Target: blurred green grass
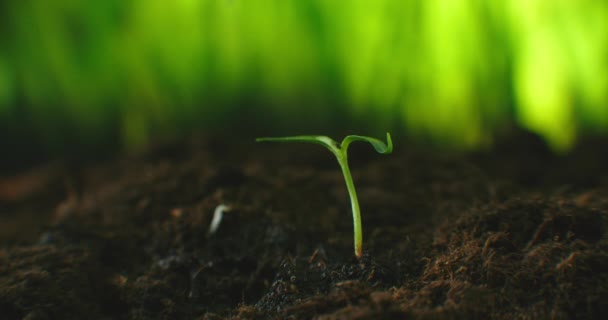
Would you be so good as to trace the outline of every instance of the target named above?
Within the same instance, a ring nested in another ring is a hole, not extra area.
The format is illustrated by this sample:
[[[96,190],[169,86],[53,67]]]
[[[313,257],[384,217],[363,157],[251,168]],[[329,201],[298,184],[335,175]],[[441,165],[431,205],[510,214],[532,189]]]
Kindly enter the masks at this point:
[[[268,127],[324,128],[347,123],[366,124],[366,130],[398,130],[407,135],[446,145],[468,148],[488,146],[500,130],[515,124],[540,135],[557,151],[568,151],[580,134],[608,132],[608,2],[599,0],[524,0],[502,1],[378,0],[374,1],[352,0],[107,0],[95,2],[72,0],[26,0],[0,3],[0,125],[5,127],[5,139],[27,132],[52,149],[75,139],[94,146],[116,136],[126,148],[144,144],[155,136],[179,135],[192,130],[222,129],[246,122]]]

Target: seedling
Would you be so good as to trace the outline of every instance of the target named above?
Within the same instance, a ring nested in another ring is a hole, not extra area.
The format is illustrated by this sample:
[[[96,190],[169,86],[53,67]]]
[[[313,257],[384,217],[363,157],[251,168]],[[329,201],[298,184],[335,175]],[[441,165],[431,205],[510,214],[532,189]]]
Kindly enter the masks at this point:
[[[362,243],[363,239],[360,209],[354,184],[349,167],[347,151],[351,142],[356,141],[364,141],[370,143],[379,154],[391,154],[393,147],[390,133],[387,133],[387,144],[377,139],[369,137],[356,135],[350,135],[345,137],[340,145],[332,139],[326,136],[311,136],[313,135],[282,137],[267,137],[255,139],[258,142],[300,142],[318,144],[323,146],[330,150],[335,156],[341,168],[344,177],[351,202],[354,227],[354,242],[355,254],[357,258],[361,258],[363,252]]]

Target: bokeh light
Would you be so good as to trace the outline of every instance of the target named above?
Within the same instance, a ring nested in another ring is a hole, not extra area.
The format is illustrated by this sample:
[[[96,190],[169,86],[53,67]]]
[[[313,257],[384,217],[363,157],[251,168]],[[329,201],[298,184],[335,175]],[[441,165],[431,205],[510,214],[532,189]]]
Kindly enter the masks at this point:
[[[10,133],[22,132],[11,128],[27,128],[49,146],[61,145],[76,132],[79,139],[92,144],[117,136],[126,147],[144,144],[152,137],[232,125],[239,116],[252,116],[251,121],[278,120],[284,125],[313,122],[316,128],[330,127],[337,121],[366,124],[372,131],[401,130],[407,135],[447,145],[474,148],[490,145],[499,130],[515,124],[541,135],[556,151],[567,151],[581,134],[608,132],[608,3],[600,0],[516,0],[512,1],[364,0],[254,0],[111,0],[92,2],[73,0],[24,0],[0,4],[0,123]]]

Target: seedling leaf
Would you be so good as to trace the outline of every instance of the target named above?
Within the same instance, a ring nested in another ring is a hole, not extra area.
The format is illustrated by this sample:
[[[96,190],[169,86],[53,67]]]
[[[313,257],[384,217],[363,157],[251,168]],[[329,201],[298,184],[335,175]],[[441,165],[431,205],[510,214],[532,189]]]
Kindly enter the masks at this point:
[[[388,154],[392,153],[393,146],[392,141],[390,134],[387,131],[387,144],[375,138],[364,136],[354,135],[350,135],[344,138],[341,145],[342,150],[346,151],[351,142],[356,141],[362,141],[370,143],[378,153],[383,154]]]
[[[326,136],[314,135],[302,135],[300,136],[278,137],[267,137],[257,138],[255,142],[299,142],[317,144],[321,145],[325,147],[335,154],[339,149],[337,143],[332,139]]]

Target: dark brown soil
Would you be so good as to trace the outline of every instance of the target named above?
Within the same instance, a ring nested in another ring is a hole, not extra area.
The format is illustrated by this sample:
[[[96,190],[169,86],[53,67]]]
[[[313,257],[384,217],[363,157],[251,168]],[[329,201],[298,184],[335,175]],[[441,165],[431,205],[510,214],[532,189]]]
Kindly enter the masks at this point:
[[[0,181],[0,319],[409,319],[602,319],[608,312],[608,155],[605,141],[589,141],[566,157],[553,156],[539,142],[521,141],[499,145],[493,152],[470,154],[439,153],[406,148],[396,141],[396,153],[382,157],[363,144],[352,147],[351,164],[362,208],[366,255],[359,261],[353,255],[350,204],[341,174],[331,154],[317,146],[304,145],[236,143],[202,139],[159,147],[137,155],[79,169],[57,163]],[[222,204],[231,206],[214,234],[207,234],[216,207]]]

